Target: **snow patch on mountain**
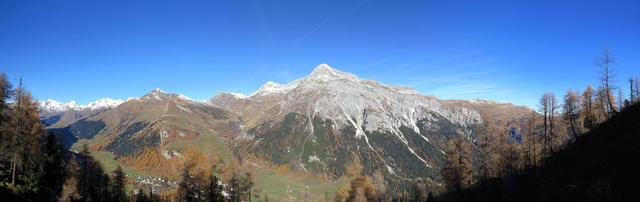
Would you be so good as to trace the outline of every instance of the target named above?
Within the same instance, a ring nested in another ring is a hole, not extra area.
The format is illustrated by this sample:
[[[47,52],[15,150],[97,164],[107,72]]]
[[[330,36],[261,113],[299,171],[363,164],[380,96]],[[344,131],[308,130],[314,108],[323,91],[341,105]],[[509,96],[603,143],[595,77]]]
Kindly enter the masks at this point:
[[[367,145],[371,150],[376,151],[369,142],[366,131],[385,131],[396,136],[417,159],[429,166],[428,162],[410,147],[405,136],[400,129],[403,125],[409,127],[426,142],[430,142],[417,126],[417,122],[423,119],[431,120],[442,117],[463,128],[474,125],[481,122],[480,114],[474,110],[462,107],[445,105],[438,99],[433,96],[421,95],[413,87],[384,84],[374,80],[360,78],[353,74],[339,71],[325,64],[320,64],[308,76],[294,81],[288,84],[280,84],[273,82],[266,83],[260,89],[249,96],[251,100],[261,104],[260,109],[271,116],[280,116],[292,112],[308,115],[309,120],[316,116],[335,121],[339,127],[353,127],[355,132],[354,136],[359,139],[364,138]]]
[[[295,82],[299,80],[297,80],[287,85],[277,83],[272,81],[270,81],[263,85],[259,90],[252,94],[247,97],[263,96],[266,96],[276,94],[281,94],[286,93],[293,89],[297,86],[299,82]]]
[[[236,99],[248,99],[249,96],[239,93],[229,92],[218,92],[216,95],[216,96],[221,95],[227,94],[232,96]]]
[[[47,111],[56,112],[64,111],[76,108],[80,107],[79,106],[75,101],[67,102],[60,102],[50,99],[49,99],[45,101],[38,101],[39,106],[41,110]]]
[[[353,74],[339,71],[321,63],[308,76],[294,81],[288,84],[280,84],[273,82],[267,83],[249,97],[257,101],[278,99],[277,114],[283,114],[283,111],[317,115],[338,121],[343,125],[352,125],[357,131],[356,136],[361,137],[364,132],[361,128],[367,131],[374,131],[379,130],[392,132],[398,134],[400,126],[404,125],[413,129],[416,133],[421,134],[415,122],[428,117],[433,113],[440,115],[456,124],[467,126],[480,122],[481,118],[478,112],[462,107],[449,107],[442,104],[437,98],[419,94],[413,87],[382,84],[376,80],[362,79]]]
[[[97,109],[110,108],[114,108],[123,103],[124,102],[120,99],[117,99],[103,98],[84,106],[79,106],[82,108],[88,108],[93,110]]]

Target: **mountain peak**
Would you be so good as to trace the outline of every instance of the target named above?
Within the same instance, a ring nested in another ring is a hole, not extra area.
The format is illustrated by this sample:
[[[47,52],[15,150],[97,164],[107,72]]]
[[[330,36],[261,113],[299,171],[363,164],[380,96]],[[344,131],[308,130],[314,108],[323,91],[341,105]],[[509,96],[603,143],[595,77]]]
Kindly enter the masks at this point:
[[[169,99],[171,96],[170,94],[158,88],[156,88],[142,97],[140,98],[148,98],[152,99],[161,100]]]
[[[311,78],[311,79],[324,81],[324,82],[332,80],[341,79],[347,79],[352,80],[357,79],[359,78],[355,75],[337,70],[333,68],[326,64],[320,64],[315,68],[307,78]]]
[[[335,69],[334,69],[327,64],[323,64],[325,63],[321,64],[317,66],[316,67],[312,72],[312,74],[315,72],[322,72],[331,71],[335,71]]]
[[[155,89],[150,92],[153,93],[162,93],[166,94],[167,93],[159,88],[155,88]]]
[[[70,110],[83,110],[87,109],[92,110],[101,109],[114,108],[124,102],[119,99],[102,98],[102,99],[97,100],[86,105],[78,105],[75,101],[65,102],[60,102],[50,99],[43,101],[38,101],[40,107],[43,111],[50,112],[60,112]]]
[[[339,75],[339,73],[343,73],[330,67],[329,65],[325,64],[320,64],[311,72],[310,76],[314,76],[329,75]]]

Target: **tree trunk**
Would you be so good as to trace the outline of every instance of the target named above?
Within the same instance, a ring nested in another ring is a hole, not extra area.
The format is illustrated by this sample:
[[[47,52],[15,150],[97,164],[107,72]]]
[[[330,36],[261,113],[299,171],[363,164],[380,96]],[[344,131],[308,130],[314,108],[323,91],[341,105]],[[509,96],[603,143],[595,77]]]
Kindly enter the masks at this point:
[[[17,164],[17,153],[14,153],[13,157],[12,160],[13,158],[12,169],[12,176],[11,185],[14,185],[15,183],[15,176]]]

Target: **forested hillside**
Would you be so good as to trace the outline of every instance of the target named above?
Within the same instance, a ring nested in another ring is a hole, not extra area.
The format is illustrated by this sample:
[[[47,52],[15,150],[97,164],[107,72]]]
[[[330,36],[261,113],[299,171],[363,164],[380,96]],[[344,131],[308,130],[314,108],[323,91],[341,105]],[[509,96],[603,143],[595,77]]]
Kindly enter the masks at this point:
[[[163,182],[171,189],[167,190],[159,190],[155,187],[140,185],[130,175],[124,172],[128,169],[116,166],[111,173],[105,171],[105,162],[99,162],[86,146],[77,152],[70,152],[66,146],[71,142],[65,138],[78,136],[80,134],[95,134],[103,127],[105,123],[79,121],[80,124],[46,132],[44,125],[40,119],[38,106],[20,80],[18,86],[14,88],[3,72],[0,76],[0,201],[172,201],[177,200],[186,201],[223,200],[223,190],[229,193],[225,198],[235,201],[250,199],[250,191],[253,183],[250,172],[243,172],[235,166],[228,170],[229,178],[224,182],[229,184],[224,187],[219,177],[221,172],[215,162],[206,163],[206,157],[198,151],[186,152],[182,158],[173,162],[178,169],[170,172],[176,172],[176,181]],[[171,168],[169,166],[153,164],[161,169]],[[131,159],[136,164],[140,164],[139,160]]]
[[[640,179],[633,161],[634,157],[640,155],[640,103],[636,103],[624,109],[588,132],[580,135],[573,143],[569,144],[561,150],[540,161],[540,165],[525,168],[513,174],[498,178],[487,179],[467,189],[448,192],[443,194],[439,197],[440,201],[576,201],[624,201],[633,200],[637,194],[636,184]]]

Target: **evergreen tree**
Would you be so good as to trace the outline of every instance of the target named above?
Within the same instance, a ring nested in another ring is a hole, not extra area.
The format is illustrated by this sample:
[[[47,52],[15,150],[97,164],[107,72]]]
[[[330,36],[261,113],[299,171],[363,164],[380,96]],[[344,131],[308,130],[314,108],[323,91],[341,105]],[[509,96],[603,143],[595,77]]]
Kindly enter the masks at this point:
[[[47,192],[45,194],[47,198],[56,198],[60,194],[62,187],[62,183],[65,177],[66,179],[65,163],[62,157],[62,148],[54,134],[50,132],[47,136],[47,139],[45,144],[46,160],[44,163],[44,170],[45,174],[42,180],[43,188],[43,192]]]
[[[7,179],[10,174],[10,159],[11,155],[9,142],[12,133],[10,124],[11,117],[10,110],[11,110],[8,102],[12,94],[12,85],[8,80],[5,73],[3,71],[0,75],[0,179]]]
[[[113,200],[116,201],[127,201],[126,190],[126,176],[123,170],[119,165],[116,170],[114,172],[114,178],[112,186]]]
[[[146,195],[144,189],[142,188],[140,188],[136,194],[135,197],[135,201],[138,202],[148,202],[153,201],[150,197]]]
[[[224,197],[222,194],[222,185],[219,184],[219,179],[213,174],[211,174],[209,179],[209,183],[207,191],[208,191],[207,196],[208,201],[213,202],[220,202],[224,201]]]
[[[414,180],[412,188],[411,197],[411,201],[416,202],[422,202],[426,200],[427,198],[426,194],[426,190],[424,186],[418,181],[420,180]]]

